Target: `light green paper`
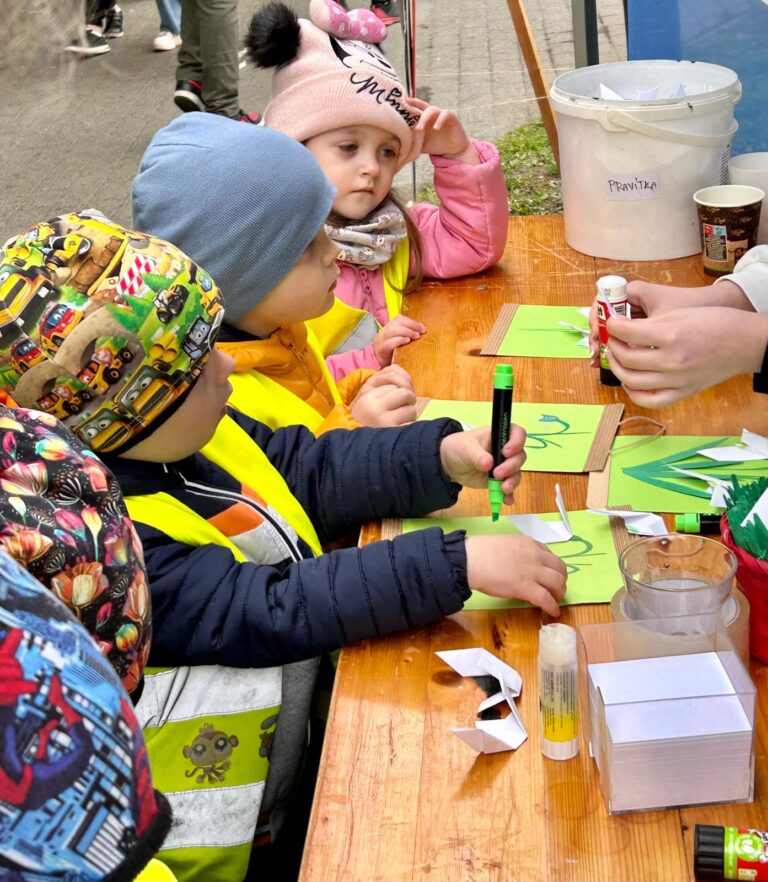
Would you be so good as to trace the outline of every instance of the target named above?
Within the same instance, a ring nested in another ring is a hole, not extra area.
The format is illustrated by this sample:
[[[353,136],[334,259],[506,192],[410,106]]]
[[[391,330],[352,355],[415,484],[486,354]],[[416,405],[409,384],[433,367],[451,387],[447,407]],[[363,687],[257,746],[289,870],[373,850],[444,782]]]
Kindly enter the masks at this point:
[[[621,448],[641,440],[641,436],[619,436],[614,441],[610,462],[610,474],[608,504],[615,506],[628,506],[641,511],[681,513],[691,512],[708,513],[719,511],[711,506],[706,484],[701,480],[674,473],[672,465],[692,471],[703,472],[719,480],[730,481],[734,473],[744,482],[768,474],[768,461],[762,460],[741,463],[723,464],[694,453],[683,459],[676,459],[670,464],[659,463],[661,459],[675,456],[687,450],[739,444],[741,438],[717,436],[662,436],[622,453]],[[661,483],[671,487],[657,486]]]
[[[582,472],[605,409],[604,405],[559,404],[512,402],[512,421],[522,426],[528,434],[525,449],[528,456],[523,471],[577,473]],[[491,423],[492,403],[487,402],[452,401],[437,399],[430,399],[419,419],[432,419],[440,417],[452,417],[467,426],[477,428]]]
[[[500,356],[563,358],[589,358],[589,348],[579,344],[583,338],[577,332],[559,325],[560,320],[588,330],[589,325],[587,317],[581,314],[578,307],[519,305],[500,344],[496,354]]]
[[[593,515],[585,511],[574,511],[567,514],[575,536],[567,542],[555,543],[546,546],[555,554],[562,558],[568,568],[567,592],[563,604],[576,604],[608,602],[623,584],[608,516]],[[507,515],[493,523],[489,517],[404,519],[402,525],[403,533],[438,525],[445,533],[464,528],[468,535],[521,535]],[[492,597],[479,592],[473,592],[464,609],[490,609],[531,606],[525,602]],[[561,519],[557,512],[540,515],[546,521]]]

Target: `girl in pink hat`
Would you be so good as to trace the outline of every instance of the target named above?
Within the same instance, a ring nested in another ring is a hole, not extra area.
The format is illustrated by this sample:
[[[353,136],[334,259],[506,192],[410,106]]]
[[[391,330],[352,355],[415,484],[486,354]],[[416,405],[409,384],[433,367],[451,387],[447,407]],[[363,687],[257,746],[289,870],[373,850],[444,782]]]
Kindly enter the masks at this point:
[[[326,231],[339,247],[340,276],[336,286],[337,303],[328,314],[310,323],[323,344],[332,373],[339,378],[355,368],[378,368],[389,364],[396,348],[421,338],[427,328],[400,313],[403,295],[418,288],[424,277],[448,278],[480,272],[498,261],[504,252],[508,225],[508,200],[498,152],[492,144],[469,138],[455,113],[407,96],[399,77],[377,45],[386,37],[386,26],[366,8],[347,11],[333,0],[310,0],[310,20],[299,19],[283,3],[271,3],[253,17],[246,39],[250,60],[258,67],[274,68],[271,98],[264,112],[264,124],[297,138],[311,151],[337,191]],[[417,204],[406,208],[391,189],[396,172],[423,152],[429,154],[435,170],[434,184],[441,204]]]

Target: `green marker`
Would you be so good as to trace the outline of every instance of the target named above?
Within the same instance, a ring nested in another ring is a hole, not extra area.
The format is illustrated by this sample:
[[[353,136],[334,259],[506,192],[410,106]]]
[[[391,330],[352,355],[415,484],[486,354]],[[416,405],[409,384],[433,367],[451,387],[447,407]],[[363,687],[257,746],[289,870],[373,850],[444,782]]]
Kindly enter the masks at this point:
[[[494,469],[504,461],[503,449],[510,437],[514,379],[512,365],[497,365],[494,374],[494,388],[493,395],[491,452],[494,458],[494,462],[490,472],[488,486],[492,520],[498,520],[504,496],[502,488],[502,482],[492,477]]]
[[[690,533],[700,533],[719,534],[721,531],[721,515],[717,514],[684,513],[675,516],[675,529],[677,532]]]

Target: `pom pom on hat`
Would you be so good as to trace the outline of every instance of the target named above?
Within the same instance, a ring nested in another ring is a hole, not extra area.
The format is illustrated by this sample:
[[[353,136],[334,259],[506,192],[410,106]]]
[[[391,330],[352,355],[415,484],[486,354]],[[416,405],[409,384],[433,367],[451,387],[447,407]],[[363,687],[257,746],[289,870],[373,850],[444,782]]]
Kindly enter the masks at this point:
[[[271,2],[252,17],[245,39],[245,46],[249,60],[257,67],[262,68],[278,67],[294,60],[298,52],[300,43],[300,28],[298,19],[294,12],[283,3]]]

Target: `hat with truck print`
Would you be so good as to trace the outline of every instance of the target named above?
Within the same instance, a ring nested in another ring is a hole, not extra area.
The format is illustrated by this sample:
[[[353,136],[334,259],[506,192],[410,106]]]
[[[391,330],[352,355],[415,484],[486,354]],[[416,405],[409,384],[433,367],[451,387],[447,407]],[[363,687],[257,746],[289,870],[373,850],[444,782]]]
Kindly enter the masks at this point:
[[[166,419],[194,384],[209,356],[224,315],[220,292],[209,275],[176,247],[158,238],[121,227],[92,209],[53,218],[9,240],[0,251],[0,387],[21,405],[54,415],[96,452],[113,453],[126,449]]]

